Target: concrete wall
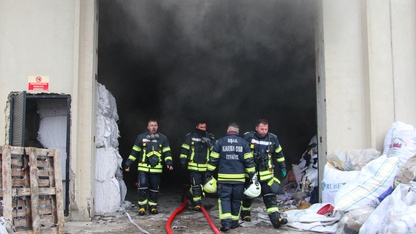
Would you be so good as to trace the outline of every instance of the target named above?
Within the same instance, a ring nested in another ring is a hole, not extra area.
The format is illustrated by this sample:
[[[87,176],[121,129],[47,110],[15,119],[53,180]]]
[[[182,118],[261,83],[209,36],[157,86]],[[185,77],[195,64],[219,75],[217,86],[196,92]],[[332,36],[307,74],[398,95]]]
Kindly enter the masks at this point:
[[[385,135],[394,121],[400,121],[410,124],[416,125],[416,64],[416,11],[415,0],[395,0],[387,1],[369,0],[365,1],[357,0],[321,0],[318,5],[319,16],[317,22],[317,78],[318,122],[321,154],[320,163],[320,169],[326,164],[326,156],[337,149],[357,149],[374,148],[383,152],[383,143]],[[323,169],[319,173],[322,179]]]
[[[98,7],[95,0],[78,0],[64,1],[46,0],[28,1],[0,0],[0,109],[5,115],[0,116],[0,144],[6,144],[7,118],[8,113],[5,113],[8,95],[13,91],[26,91],[28,87],[28,76],[42,75],[50,77],[49,90],[45,93],[59,93],[71,95],[71,167],[70,214],[73,219],[85,220],[93,217],[93,200],[95,171],[94,171],[95,147],[94,143],[95,127],[95,78],[97,71],[98,19]]]

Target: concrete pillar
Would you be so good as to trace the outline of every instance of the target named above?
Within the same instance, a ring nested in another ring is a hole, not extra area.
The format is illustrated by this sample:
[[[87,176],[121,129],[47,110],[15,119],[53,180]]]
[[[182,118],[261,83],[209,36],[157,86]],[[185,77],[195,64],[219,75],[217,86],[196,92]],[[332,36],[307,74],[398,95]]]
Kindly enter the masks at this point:
[[[94,214],[95,168],[95,137],[96,129],[95,125],[96,113],[96,85],[95,81],[97,76],[98,26],[98,3],[94,0],[87,1],[81,0],[76,0],[75,14],[74,59],[73,95],[72,104],[73,116],[71,128],[71,149],[72,155],[70,163],[71,167],[70,196],[70,216],[71,220],[87,220],[93,218]]]

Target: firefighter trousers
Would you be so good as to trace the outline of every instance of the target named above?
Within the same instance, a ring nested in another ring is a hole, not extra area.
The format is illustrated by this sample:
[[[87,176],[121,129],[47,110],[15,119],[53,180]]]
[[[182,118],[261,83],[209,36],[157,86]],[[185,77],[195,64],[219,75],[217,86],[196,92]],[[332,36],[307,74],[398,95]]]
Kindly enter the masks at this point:
[[[268,185],[268,181],[262,181],[261,183],[260,181],[261,187],[261,194],[263,198],[263,201],[266,207],[268,213],[278,212],[278,208],[276,194],[272,191],[270,186]],[[244,196],[243,202],[242,205],[242,209],[243,211],[250,210],[254,199]]]
[[[157,207],[158,195],[159,191],[159,187],[161,179],[161,174],[159,173],[151,173],[139,171],[138,174],[138,188],[139,198],[138,200],[139,208],[147,208],[147,204],[151,207]]]
[[[191,185],[192,201],[194,206],[197,205],[201,205],[202,195],[202,185],[206,179],[205,172],[195,171],[190,170],[190,181]]]
[[[242,200],[244,196],[244,184],[237,184],[219,183],[218,186],[219,208],[219,213],[221,224],[221,226],[230,229],[236,222],[238,223],[240,212]]]

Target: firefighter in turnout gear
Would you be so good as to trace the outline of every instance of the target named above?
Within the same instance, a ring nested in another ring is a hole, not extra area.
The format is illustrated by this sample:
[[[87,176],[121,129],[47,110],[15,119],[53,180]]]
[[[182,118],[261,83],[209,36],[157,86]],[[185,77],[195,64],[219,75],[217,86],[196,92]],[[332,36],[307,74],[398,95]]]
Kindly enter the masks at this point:
[[[207,174],[209,179],[212,175],[214,170],[218,169],[218,177],[217,181],[219,202],[219,214],[221,225],[220,231],[226,231],[239,227],[238,223],[240,212],[242,199],[244,198],[244,192],[245,174],[249,175],[252,178],[255,174],[255,166],[253,156],[248,143],[242,138],[238,136],[239,128],[236,123],[231,123],[228,127],[226,135],[215,142],[214,147],[209,159]]]
[[[282,224],[286,224],[287,220],[280,215],[277,202],[276,195],[280,189],[280,182],[274,175],[274,161],[278,164],[282,178],[286,178],[286,169],[285,160],[281,146],[276,135],[268,132],[268,121],[264,119],[259,119],[254,131],[246,132],[243,137],[249,144],[255,160],[256,168],[257,178],[261,185],[261,193],[270,220],[274,228],[279,228]],[[241,217],[242,221],[251,221],[251,209],[253,198],[245,196],[242,206]]]
[[[183,169],[189,170],[190,174],[191,189],[190,190],[192,196],[192,200],[193,210],[197,211],[201,211],[202,189],[203,184],[206,179],[205,174],[208,166],[207,164],[211,150],[212,150],[214,141],[214,136],[206,131],[207,127],[206,122],[198,122],[194,131],[187,134],[184,138],[182,146],[181,145],[180,163]]]
[[[164,163],[169,170],[173,170],[173,165],[170,146],[167,137],[160,133],[158,133],[158,124],[156,120],[149,120],[147,127],[148,131],[138,135],[136,139],[130,155],[129,156],[124,165],[125,171],[129,171],[132,163],[137,159],[138,161],[138,182],[137,184],[139,195],[138,203],[139,207],[139,215],[145,215],[147,207],[151,214],[158,214],[157,206],[159,187]]]

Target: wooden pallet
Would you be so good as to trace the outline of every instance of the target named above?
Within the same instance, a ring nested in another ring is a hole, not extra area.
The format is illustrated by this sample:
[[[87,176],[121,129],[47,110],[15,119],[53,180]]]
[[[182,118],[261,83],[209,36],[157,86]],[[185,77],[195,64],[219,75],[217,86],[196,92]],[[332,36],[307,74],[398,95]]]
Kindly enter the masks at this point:
[[[64,233],[64,226],[62,182],[59,151],[54,149],[44,149],[29,147],[0,146],[1,162],[1,177],[0,184],[2,189],[0,192],[0,200],[2,205],[0,208],[0,215],[11,221],[17,233]]]

